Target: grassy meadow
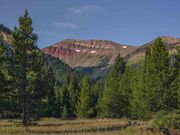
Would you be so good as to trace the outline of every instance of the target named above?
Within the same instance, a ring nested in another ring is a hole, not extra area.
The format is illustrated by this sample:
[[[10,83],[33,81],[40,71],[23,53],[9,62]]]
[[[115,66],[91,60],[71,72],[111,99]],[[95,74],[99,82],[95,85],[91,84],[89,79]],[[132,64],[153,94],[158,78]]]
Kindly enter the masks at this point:
[[[164,135],[162,134],[164,133],[147,131],[146,129],[147,125],[146,122],[137,122],[141,124],[131,125],[128,120],[124,119],[92,119],[88,120],[84,119],[76,120],[70,120],[52,119],[46,118],[39,121],[28,127],[23,127],[20,120],[0,120],[0,135],[59,135],[57,134],[66,135]]]

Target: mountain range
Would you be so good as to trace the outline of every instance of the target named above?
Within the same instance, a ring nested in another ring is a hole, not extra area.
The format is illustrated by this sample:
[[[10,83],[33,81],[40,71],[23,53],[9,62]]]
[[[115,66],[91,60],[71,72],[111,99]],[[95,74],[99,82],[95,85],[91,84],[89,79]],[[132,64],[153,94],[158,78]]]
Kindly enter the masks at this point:
[[[145,48],[150,47],[152,46],[156,39],[153,40],[143,45],[139,46],[128,45],[122,44],[107,40],[79,40],[67,39],[44,48],[41,50],[46,54],[58,58],[64,62],[65,63],[74,68],[81,67],[96,67],[100,65],[112,65],[114,62],[117,55],[119,54],[127,60],[128,64],[135,64],[143,60],[145,53]],[[177,45],[178,46],[180,46],[180,38],[176,38],[167,36],[160,36],[160,37],[169,50],[170,54],[171,54],[175,53]]]

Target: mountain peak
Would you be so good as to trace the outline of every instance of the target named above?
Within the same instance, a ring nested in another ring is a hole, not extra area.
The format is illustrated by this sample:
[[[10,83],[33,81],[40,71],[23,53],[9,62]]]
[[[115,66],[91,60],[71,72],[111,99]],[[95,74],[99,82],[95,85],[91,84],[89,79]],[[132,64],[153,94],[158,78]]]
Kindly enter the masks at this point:
[[[81,40],[67,39],[53,45],[42,49],[43,52],[52,56],[57,57],[62,60],[67,64],[73,67],[80,67],[78,66],[87,67],[96,66],[100,64],[105,61],[108,63],[106,64],[113,64],[117,55],[120,54],[121,54],[122,57],[124,57],[132,52],[137,48],[136,46],[132,46],[120,44],[109,40]]]

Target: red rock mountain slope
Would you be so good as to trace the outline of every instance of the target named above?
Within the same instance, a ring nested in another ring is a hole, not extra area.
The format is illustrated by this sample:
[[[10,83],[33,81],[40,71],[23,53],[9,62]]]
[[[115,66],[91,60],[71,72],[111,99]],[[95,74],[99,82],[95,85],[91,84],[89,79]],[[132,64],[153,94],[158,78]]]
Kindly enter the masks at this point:
[[[56,57],[60,59],[72,67],[89,67],[96,66],[100,64],[105,61],[109,64],[113,64],[117,55],[120,53],[122,57],[124,57],[136,50],[139,47],[135,46],[124,45],[107,40],[65,40],[50,46],[42,49],[43,52],[52,56]]]

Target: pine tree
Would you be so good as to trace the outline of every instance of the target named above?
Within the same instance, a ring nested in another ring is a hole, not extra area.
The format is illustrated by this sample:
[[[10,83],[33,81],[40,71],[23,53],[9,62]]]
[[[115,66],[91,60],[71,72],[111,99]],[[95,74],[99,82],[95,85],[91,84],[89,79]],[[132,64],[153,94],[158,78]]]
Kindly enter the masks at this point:
[[[153,111],[158,111],[163,108],[163,103],[165,91],[167,90],[167,77],[169,70],[169,63],[170,65],[168,51],[166,47],[163,43],[160,37],[155,42],[153,46],[151,51],[147,51],[150,52],[146,55],[145,62],[144,76],[145,80],[145,88],[147,96],[146,95],[147,99],[146,99],[149,105],[150,110]]]
[[[37,103],[42,100],[41,99],[44,94],[42,94],[43,90],[38,86],[42,86],[40,76],[42,77],[43,72],[42,63],[42,54],[39,49],[38,49],[36,44],[38,39],[36,34],[33,33],[32,23],[32,19],[28,16],[28,11],[26,10],[23,16],[20,17],[18,21],[19,21],[19,28],[15,27],[12,33],[13,38],[12,45],[14,49],[14,65],[16,85],[17,90],[18,90],[21,103],[22,107],[23,119],[23,124],[26,125],[30,122],[31,112],[33,110],[31,105],[32,101]]]
[[[8,77],[7,79],[8,75],[8,59],[5,46],[2,44],[0,44],[0,105],[1,109],[0,110],[2,111],[6,108],[4,108],[5,106],[5,102],[4,104],[6,97],[7,99],[6,95],[7,97],[7,93],[8,81],[7,83]]]
[[[130,104],[130,109],[131,117],[137,119],[147,118],[149,114],[149,109],[147,97],[148,96],[145,89],[144,84],[143,68],[143,64],[141,64],[132,71],[133,73],[131,77],[131,84],[132,92]]]
[[[4,111],[10,113],[8,114],[13,114],[14,111],[18,109],[17,104],[18,100],[15,98],[16,94],[16,92],[14,88],[14,84],[13,73],[12,53],[13,53],[10,47],[7,46],[9,45],[0,44],[0,111],[1,109],[0,113]]]
[[[29,107],[29,117],[30,119],[29,122],[31,122],[30,120],[36,120],[44,113],[43,103],[45,99],[48,94],[48,90],[46,88],[46,74],[44,66],[42,59],[42,53],[38,51],[36,55],[34,57],[34,65],[35,63],[38,64],[34,67],[33,71],[35,74],[36,75],[32,77],[34,78],[29,78],[28,89],[27,93],[28,97],[28,101],[27,103]],[[21,95],[18,96],[21,98]]]
[[[103,85],[102,87],[103,83],[102,85],[103,82],[99,81],[97,82],[96,83],[92,85],[91,92],[92,104],[92,108],[93,106],[94,112],[93,117],[96,117],[97,116],[98,108],[98,104],[100,97],[101,94],[102,96]]]
[[[72,117],[71,114],[72,113],[71,110],[72,106],[71,108],[71,101],[69,92],[67,88],[67,83],[64,87],[63,85],[63,87],[62,91],[63,89],[62,94],[62,108],[63,108],[62,117],[65,117],[63,115],[66,115],[66,118],[71,118]]]
[[[80,118],[85,118],[92,117],[90,116],[94,113],[91,105],[91,93],[89,78],[87,75],[85,75],[82,80],[81,88],[80,90],[80,94],[76,107],[77,112],[76,113],[79,119]]]
[[[77,78],[75,73],[71,73],[69,76],[69,81],[67,85],[68,85],[67,88],[68,86],[67,90],[68,89],[70,101],[69,100],[70,104],[69,109],[71,114],[70,115],[71,117],[75,117],[76,115],[76,108],[75,106],[77,103],[79,91],[78,84],[78,78]]]
[[[130,114],[130,103],[132,91],[131,84],[132,74],[131,67],[127,67],[125,71],[120,80],[119,92],[120,92],[121,97],[120,101],[122,106],[121,107],[121,116],[126,116],[127,118]]]
[[[56,115],[56,104],[57,106],[56,102],[55,87],[55,76],[51,67],[50,67],[47,72],[47,77],[46,75],[47,80],[46,85],[47,85],[46,88],[48,91],[48,101],[47,110],[48,116],[53,117],[57,116]]]
[[[169,85],[170,83],[169,88],[166,92],[165,95],[166,93],[166,99],[164,103],[166,105],[166,109],[171,110],[172,110],[180,108],[180,48],[177,48],[177,52],[175,56],[175,61],[172,68],[171,69],[169,80],[170,80]]]
[[[121,108],[123,105],[121,101],[122,96],[119,90],[119,84],[120,80],[122,77],[122,75],[125,71],[126,64],[123,59],[120,55],[118,55],[115,61],[115,63],[112,70],[107,77],[107,79],[105,81],[105,88],[103,92],[102,98],[101,98],[98,107],[99,105],[99,115],[102,117],[121,117],[123,115],[122,112],[122,108]]]

